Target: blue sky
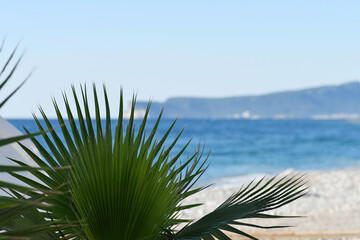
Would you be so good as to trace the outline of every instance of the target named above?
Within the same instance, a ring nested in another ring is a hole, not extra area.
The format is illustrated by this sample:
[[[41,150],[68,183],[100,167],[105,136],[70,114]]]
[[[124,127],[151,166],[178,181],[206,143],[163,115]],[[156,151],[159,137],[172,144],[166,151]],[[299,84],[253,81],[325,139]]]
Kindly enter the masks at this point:
[[[9,92],[33,67],[37,67],[32,77],[13,99],[1,111],[1,115],[8,117],[30,117],[39,104],[52,116],[51,96],[60,99],[62,89],[68,91],[71,84],[90,83],[107,84],[112,106],[117,106],[120,85],[124,87],[126,99],[129,100],[133,92],[137,92],[139,100],[151,99],[162,101],[171,96],[194,96],[217,97],[269,93],[275,91],[342,83],[360,79],[360,5],[359,1],[306,0],[296,1],[193,1],[53,1],[13,1],[3,2],[0,11],[0,37],[7,35],[7,51],[21,40],[21,49],[26,49],[25,59],[12,83],[7,87]]]

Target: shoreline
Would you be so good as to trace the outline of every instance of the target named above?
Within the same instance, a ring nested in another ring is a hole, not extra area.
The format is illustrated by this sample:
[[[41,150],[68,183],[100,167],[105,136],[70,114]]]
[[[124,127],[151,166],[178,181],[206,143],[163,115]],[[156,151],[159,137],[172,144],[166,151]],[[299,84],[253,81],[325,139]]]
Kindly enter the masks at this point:
[[[344,233],[343,239],[360,239],[360,168],[354,167],[340,170],[320,171],[311,171],[305,172],[307,176],[309,189],[308,194],[297,200],[287,205],[270,212],[274,214],[296,216],[305,216],[300,218],[261,220],[252,220],[247,222],[261,224],[266,226],[275,225],[290,225],[295,227],[265,231],[258,229],[251,228],[243,229],[250,232],[291,232],[295,233],[310,232],[323,232]],[[204,190],[185,202],[204,202],[204,205],[188,211],[182,215],[186,218],[193,218],[197,219],[214,209],[233,193],[239,189],[242,183],[240,180],[251,179],[251,176],[261,175],[259,174],[252,174],[233,178],[223,178],[224,181],[218,185],[212,186]],[[359,237],[357,238],[351,237],[347,238],[345,233],[353,233],[358,231]],[[282,175],[291,172],[286,170],[278,175]],[[238,186],[235,186],[236,181],[238,181]],[[324,239],[335,239],[333,238],[321,238]],[[266,176],[271,177],[271,175]]]

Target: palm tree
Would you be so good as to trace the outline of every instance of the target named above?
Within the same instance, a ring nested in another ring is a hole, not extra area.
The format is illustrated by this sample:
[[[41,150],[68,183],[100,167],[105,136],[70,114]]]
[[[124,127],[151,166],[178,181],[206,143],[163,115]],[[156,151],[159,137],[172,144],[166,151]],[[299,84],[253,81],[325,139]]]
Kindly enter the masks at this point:
[[[148,131],[147,120],[151,103],[147,108],[144,117],[139,125],[135,123],[134,118],[136,99],[132,101],[130,118],[127,123],[123,118],[123,95],[121,90],[117,122],[114,131],[112,124],[106,88],[103,89],[106,118],[102,120],[100,116],[100,102],[95,84],[93,90],[95,110],[95,119],[90,115],[89,100],[86,87],[81,87],[80,97],[73,86],[72,91],[76,111],[72,110],[67,95],[63,94],[67,121],[60,111],[57,102],[53,100],[60,131],[46,131],[54,127],[44,111],[40,108],[41,115],[44,120],[45,126],[34,114],[34,119],[47,146],[43,146],[35,136],[31,138],[43,158],[39,157],[24,146],[20,144],[38,165],[40,169],[30,167],[23,163],[13,159],[19,166],[32,173],[38,180],[27,178],[10,169],[5,171],[27,184],[29,188],[3,183],[2,187],[8,191],[12,200],[27,204],[23,209],[12,208],[12,212],[7,215],[12,219],[6,223],[0,221],[0,237],[26,236],[30,239],[132,239],[186,240],[195,239],[230,239],[223,231],[232,232],[253,239],[257,239],[240,230],[240,226],[263,227],[242,221],[248,218],[280,218],[265,212],[289,203],[304,195],[306,191],[303,176],[297,175],[278,177],[251,183],[241,188],[213,211],[196,221],[181,218],[180,214],[184,210],[198,207],[201,203],[184,205],[183,200],[201,191],[207,187],[193,187],[207,169],[207,158],[202,158],[203,150],[197,150],[193,155],[179,162],[190,142],[178,152],[173,153],[173,149],[181,135],[182,130],[173,141],[168,143],[168,137],[176,121],[175,120],[163,136],[157,140],[157,131],[162,114],[158,117],[153,128]]]

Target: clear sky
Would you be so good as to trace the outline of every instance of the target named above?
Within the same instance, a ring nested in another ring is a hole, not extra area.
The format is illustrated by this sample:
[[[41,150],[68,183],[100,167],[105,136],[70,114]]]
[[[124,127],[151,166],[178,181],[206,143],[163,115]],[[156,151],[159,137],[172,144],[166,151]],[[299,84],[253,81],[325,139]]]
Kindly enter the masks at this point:
[[[275,91],[342,83],[360,79],[360,2],[339,0],[245,1],[238,0],[218,1],[183,0],[179,1],[97,1],[67,0],[59,1],[16,1],[2,1],[0,11],[0,37],[7,35],[7,51],[21,40],[21,49],[26,49],[25,59],[18,72],[7,90],[15,86],[35,66],[36,70],[32,77],[13,99],[1,110],[0,114],[7,117],[30,117],[40,104],[48,113],[51,108],[51,96],[60,99],[62,89],[68,91],[70,84],[89,83],[106,84],[114,107],[118,101],[120,85],[124,88],[128,100],[135,90],[140,100],[153,99],[160,102],[171,96],[195,96],[218,97],[267,93]],[[0,61],[5,60],[2,54]]]

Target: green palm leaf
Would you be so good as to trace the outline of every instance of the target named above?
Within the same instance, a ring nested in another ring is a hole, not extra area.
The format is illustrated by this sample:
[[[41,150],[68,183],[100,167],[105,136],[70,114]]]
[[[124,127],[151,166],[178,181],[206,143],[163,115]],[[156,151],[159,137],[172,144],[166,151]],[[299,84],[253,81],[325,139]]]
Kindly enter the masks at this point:
[[[17,53],[19,44],[17,44],[10,54],[6,59],[4,63],[0,68],[0,91],[2,90],[9,81],[9,80],[13,78],[16,71],[23,58],[23,54],[20,55],[20,57],[16,58]],[[0,108],[2,108],[8,101],[25,83],[31,76],[33,72],[30,72],[21,83],[1,100],[0,101]],[[24,135],[12,137],[4,139],[0,139],[0,146],[1,146],[23,140],[32,136],[36,136],[41,133],[34,133],[30,135]],[[5,42],[5,37],[0,46],[0,56],[3,54]]]
[[[193,186],[208,167],[206,158],[202,158],[204,150],[200,148],[184,160],[183,154],[189,145],[190,141],[178,152],[174,154],[174,147],[181,136],[182,131],[170,142],[169,136],[176,121],[173,122],[162,136],[158,136],[158,129],[161,119],[162,112],[151,129],[147,128],[147,120],[150,108],[149,104],[140,123],[134,120],[136,99],[132,101],[130,117],[127,122],[123,119],[123,93],[120,91],[120,103],[116,127],[112,127],[109,102],[105,86],[103,89],[104,105],[100,104],[97,90],[94,85],[92,89],[94,98],[95,114],[91,116],[87,88],[81,86],[79,96],[73,86],[72,93],[75,104],[75,111],[71,108],[67,95],[63,93],[66,115],[61,112],[57,102],[53,100],[59,127],[58,131],[47,131],[54,128],[44,111],[40,108],[41,115],[44,120],[45,126],[34,116],[35,121],[47,146],[42,146],[36,137],[30,137],[41,154],[42,159],[21,144],[21,146],[41,168],[32,168],[14,159],[20,168],[2,169],[25,183],[28,187],[21,187],[3,184],[4,188],[12,195],[14,201],[24,201],[30,204],[39,203],[25,214],[18,212],[11,224],[1,228],[8,235],[17,236],[21,233],[39,238],[66,239],[122,239],[126,240],[149,239],[230,239],[222,231],[230,231],[254,239],[256,239],[236,228],[242,226],[263,227],[241,221],[247,218],[267,218],[277,217],[263,213],[293,201],[303,195],[306,190],[302,176],[289,176],[282,178],[273,178],[267,181],[263,180],[244,187],[234,194],[215,210],[194,222],[179,217],[182,210],[198,207],[201,203],[183,205],[183,200],[205,188]],[[26,223],[27,229],[31,226],[39,226],[35,232],[23,232],[17,221]],[[35,181],[16,172],[21,169],[31,173],[39,180]],[[101,119],[100,109],[105,109],[105,120]],[[183,228],[177,230],[178,224],[187,223]]]
[[[26,199],[15,191],[26,192],[36,191],[34,189],[6,182],[0,181],[0,188],[3,192],[14,197],[0,196],[0,230],[7,230],[7,232],[1,234],[0,239],[29,239],[26,237],[17,237],[17,236],[38,234],[49,231],[49,223],[45,221],[43,225],[38,225],[35,229],[33,225],[28,228],[26,223],[21,224],[21,231],[8,228],[13,222],[19,225],[25,214],[36,211],[37,207],[45,206],[43,201],[58,191],[52,190],[46,194],[40,195],[36,198]],[[5,60],[4,64],[0,68],[0,90],[2,90],[9,81],[13,78],[18,67],[22,60],[23,55],[16,57],[19,43]],[[0,146],[4,146],[8,144],[13,143],[42,134],[40,132],[0,139]],[[28,166],[6,166],[0,165],[0,172],[5,172],[12,173],[22,171],[40,170],[41,169]],[[30,77],[31,72],[20,84],[0,101],[0,109],[17,92]],[[5,38],[4,38],[0,47],[0,55],[2,55],[4,50]],[[61,226],[66,228],[66,224]]]
[[[280,207],[297,199],[306,194],[305,182],[302,176],[286,176],[276,181],[276,176],[265,182],[264,179],[255,184],[250,184],[244,187],[230,197],[216,209],[195,222],[184,227],[179,231],[171,236],[170,239],[204,239],[211,236],[215,237],[220,240],[229,238],[221,234],[221,230],[236,233],[253,239],[257,239],[245,233],[231,226],[231,225],[240,226],[247,226],[259,228],[282,228],[288,226],[273,226],[267,227],[240,222],[237,220],[251,218],[275,218],[278,216],[265,215],[261,212],[272,210]]]
[[[16,55],[18,48],[19,44],[18,43],[7,59],[2,67],[0,67],[0,91],[6,85],[13,76],[17,69],[21,61],[22,61],[23,55],[21,55],[17,60],[13,60]],[[26,78],[20,83],[18,87],[17,87],[9,94],[2,100],[0,102],[0,108],[17,92],[30,77],[31,75],[31,71]],[[5,38],[4,38],[1,44],[0,49],[0,54],[2,54],[4,47],[5,42]]]

